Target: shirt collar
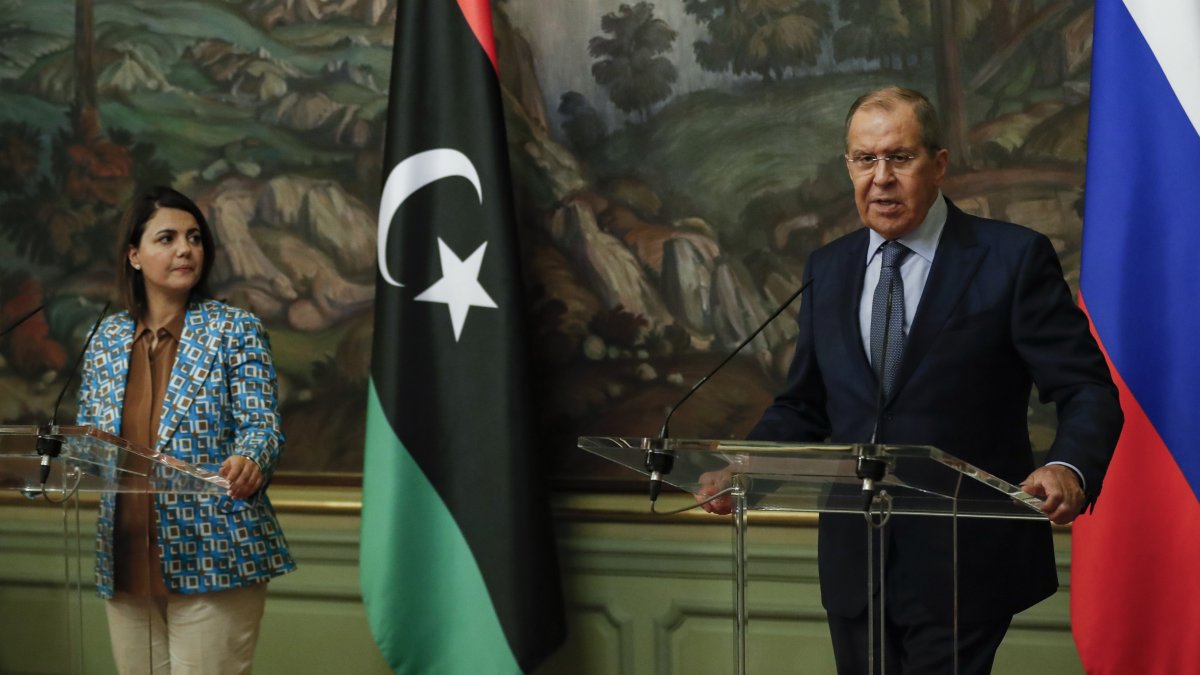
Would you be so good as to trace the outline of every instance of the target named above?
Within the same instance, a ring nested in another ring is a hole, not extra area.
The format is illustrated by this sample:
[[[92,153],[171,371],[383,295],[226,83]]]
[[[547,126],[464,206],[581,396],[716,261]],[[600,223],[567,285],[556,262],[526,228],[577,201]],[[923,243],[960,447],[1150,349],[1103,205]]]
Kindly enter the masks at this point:
[[[932,263],[940,237],[944,229],[947,220],[948,210],[944,196],[939,191],[924,220],[914,231],[896,240],[928,262]],[[886,239],[873,230],[868,230],[869,234],[866,261],[868,266]]]
[[[159,330],[160,333],[165,332],[177,341],[181,336],[184,325],[186,313],[186,308],[181,310]],[[149,333],[149,327],[141,320],[137,320],[135,327],[134,336],[135,341],[144,335]]]

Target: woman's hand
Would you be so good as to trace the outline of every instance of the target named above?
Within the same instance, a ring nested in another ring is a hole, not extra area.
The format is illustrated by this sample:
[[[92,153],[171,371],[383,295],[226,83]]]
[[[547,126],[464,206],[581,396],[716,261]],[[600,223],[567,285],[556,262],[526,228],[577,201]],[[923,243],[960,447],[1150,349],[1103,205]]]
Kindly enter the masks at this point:
[[[228,496],[235,499],[245,499],[258,491],[262,484],[262,472],[257,463],[246,457],[239,455],[232,455],[222,463],[218,473],[230,481]]]

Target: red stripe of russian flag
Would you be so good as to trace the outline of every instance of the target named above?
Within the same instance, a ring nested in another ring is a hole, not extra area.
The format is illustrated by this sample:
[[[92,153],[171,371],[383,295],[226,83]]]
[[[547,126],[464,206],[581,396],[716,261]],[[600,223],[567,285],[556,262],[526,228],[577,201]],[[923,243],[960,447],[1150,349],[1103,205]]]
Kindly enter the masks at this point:
[[[1193,647],[1200,638],[1188,628],[1200,626],[1200,570],[1194,569],[1192,557],[1180,554],[1174,543],[1193,543],[1200,535],[1200,506],[1174,457],[1109,359],[1126,422],[1100,497],[1092,514],[1081,516],[1073,525],[1071,609],[1074,637],[1087,672],[1093,675],[1137,675],[1200,673],[1200,651]]]

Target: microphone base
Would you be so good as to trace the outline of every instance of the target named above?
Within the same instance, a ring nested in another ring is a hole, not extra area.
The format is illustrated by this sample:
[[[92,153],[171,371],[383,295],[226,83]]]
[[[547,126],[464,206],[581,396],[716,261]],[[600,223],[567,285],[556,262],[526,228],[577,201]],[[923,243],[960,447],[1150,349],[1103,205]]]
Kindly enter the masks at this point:
[[[862,492],[862,510],[864,514],[870,514],[874,500],[877,492],[872,484],[869,488],[866,484],[870,481],[864,480],[864,486]]]
[[[672,470],[674,459],[674,452],[657,449],[648,449],[643,463],[650,476],[649,491],[650,502],[655,503],[660,493],[662,485],[662,477]]]
[[[39,435],[36,442],[36,451],[39,456],[45,458],[57,458],[61,453],[63,442],[62,437],[50,435],[43,431],[39,431]]]
[[[655,503],[661,491],[662,483],[661,473],[657,471],[651,473],[649,484],[649,498],[651,503]]]
[[[51,471],[51,460],[61,454],[63,440],[60,436],[50,435],[48,426],[39,428],[39,434],[36,443],[36,450],[41,459],[39,471],[40,484],[44,486],[48,479]]]
[[[863,495],[862,510],[864,514],[869,514],[878,489],[876,483],[884,478],[887,472],[887,464],[884,460],[864,455],[858,455],[856,463],[856,476],[863,480]]]

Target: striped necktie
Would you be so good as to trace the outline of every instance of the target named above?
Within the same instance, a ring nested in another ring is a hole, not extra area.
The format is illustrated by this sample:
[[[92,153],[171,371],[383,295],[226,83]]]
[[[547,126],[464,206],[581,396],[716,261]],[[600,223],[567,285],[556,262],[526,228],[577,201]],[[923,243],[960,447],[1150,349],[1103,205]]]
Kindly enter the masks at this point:
[[[871,361],[886,400],[890,395],[898,372],[905,341],[903,325],[905,315],[903,282],[899,268],[905,258],[911,251],[903,245],[893,241],[887,241],[881,245],[882,263],[879,279],[873,294],[870,342],[871,348]]]

